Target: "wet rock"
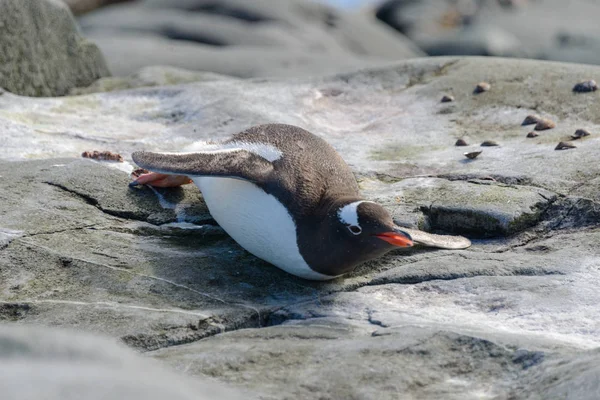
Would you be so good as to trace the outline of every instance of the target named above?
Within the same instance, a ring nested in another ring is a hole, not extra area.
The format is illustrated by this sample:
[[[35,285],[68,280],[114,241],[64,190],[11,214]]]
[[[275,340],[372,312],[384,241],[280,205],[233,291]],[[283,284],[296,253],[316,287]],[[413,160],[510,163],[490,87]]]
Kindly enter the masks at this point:
[[[0,53],[2,57],[0,64],[0,87],[14,93],[26,96],[59,96],[67,94],[71,88],[90,85],[94,80],[109,75],[104,59],[96,45],[82,37],[68,7],[60,1],[42,0],[5,0],[0,3],[0,25],[2,32],[0,36]]]
[[[468,143],[463,139],[459,139],[455,142],[455,146],[468,146]]]
[[[516,387],[510,394],[513,396],[551,398],[593,399],[600,390],[598,379],[600,373],[598,365],[600,358],[599,350],[595,349],[576,355],[563,357],[552,360],[546,364],[528,371],[524,376],[523,382]]]

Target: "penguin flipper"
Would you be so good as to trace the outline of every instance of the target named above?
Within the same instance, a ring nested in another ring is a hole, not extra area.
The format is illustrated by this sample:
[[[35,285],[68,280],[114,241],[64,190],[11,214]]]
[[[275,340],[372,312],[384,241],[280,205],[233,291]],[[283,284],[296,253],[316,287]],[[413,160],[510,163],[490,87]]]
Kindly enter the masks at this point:
[[[190,153],[158,153],[142,151],[132,153],[133,161],[142,168],[158,173],[172,175],[183,175],[191,177],[207,176],[216,177],[227,177],[245,180],[257,183],[262,182],[268,178],[273,170],[273,164],[266,159],[250,151],[240,148],[228,148],[230,149],[201,151]]]
[[[471,246],[471,241],[463,236],[441,235],[437,235],[422,231],[403,227],[402,230],[409,234],[415,243],[429,247],[453,250],[464,249]]]

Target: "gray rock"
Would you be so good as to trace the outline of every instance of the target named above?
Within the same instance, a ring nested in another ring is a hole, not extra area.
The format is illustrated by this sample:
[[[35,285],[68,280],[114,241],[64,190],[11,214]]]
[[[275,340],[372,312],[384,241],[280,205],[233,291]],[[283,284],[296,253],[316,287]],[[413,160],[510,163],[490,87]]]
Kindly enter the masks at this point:
[[[302,36],[286,28],[276,21],[260,24],[244,21],[225,16],[170,8],[162,9],[152,8],[139,4],[110,7],[79,19],[82,29],[91,34],[98,32],[110,32],[114,34],[121,32],[151,34],[169,39],[193,42],[219,47],[230,46],[274,47],[284,50],[291,47],[322,52],[335,52],[342,53],[343,49],[333,38],[321,31],[310,26],[304,27]]]
[[[105,31],[87,34],[99,47],[105,55],[111,71],[118,76],[130,75],[142,68],[155,65],[164,65],[197,71],[204,71],[244,78],[261,77],[288,77],[330,74],[340,71],[346,71],[377,64],[377,60],[363,60],[349,53],[313,53],[306,50],[291,48],[283,51],[279,48],[242,46],[229,48],[198,44],[189,41],[168,39],[157,35],[129,33],[111,33]]]
[[[478,25],[471,27],[467,27],[453,34],[447,34],[440,38],[426,36],[418,40],[418,45],[428,54],[432,56],[451,55],[475,55],[506,57],[531,58],[537,54],[529,53],[524,47],[519,39],[511,33],[495,27],[487,25]]]
[[[178,400],[191,399],[242,399],[241,394],[204,379],[194,380],[177,375],[161,367],[151,360],[142,358],[121,345],[117,345],[114,341],[73,331],[67,331],[29,326],[12,326],[0,325],[0,383],[4,398],[14,400],[30,400],[42,398],[49,400],[104,399],[124,400],[134,398],[157,399],[169,398]],[[247,392],[243,398],[247,398]]]
[[[86,16],[80,20],[86,33],[98,41],[113,71],[118,74],[130,74],[142,67],[150,65],[172,65],[190,69],[210,71],[244,77],[255,76],[321,75],[336,72],[347,67],[350,61],[353,67],[366,66],[380,60],[397,60],[424,55],[419,49],[399,33],[366,15],[352,15],[321,4],[300,0],[289,1],[265,0],[254,2],[231,0],[216,3],[209,1],[147,1],[137,4],[112,6]],[[135,61],[122,55],[128,51],[136,55]],[[121,35],[128,37],[128,41],[120,42]],[[134,40],[138,35],[143,35],[142,40]],[[240,67],[249,72],[239,73]]]
[[[175,8],[210,15],[212,19],[216,16],[225,16],[238,20],[254,23],[255,25],[268,24],[278,25],[295,37],[307,37],[314,35],[316,39],[328,43],[333,41],[343,48],[355,54],[366,56],[374,56],[388,60],[396,60],[416,57],[423,54],[418,48],[403,35],[397,33],[370,16],[357,14],[354,15],[318,2],[310,0],[290,0],[286,1],[270,0],[261,0],[249,2],[242,0],[222,0],[217,3],[210,0],[145,0],[144,4],[152,8]]]
[[[523,1],[502,2],[497,0],[475,1],[471,0],[421,1],[388,0],[377,9],[376,14],[379,19],[405,34],[430,55],[484,55],[534,58],[561,61],[596,64],[600,64],[598,36],[600,32],[595,17],[600,11],[600,3],[581,0],[572,1],[567,3],[561,0]]]
[[[366,193],[375,198],[401,196],[407,207],[420,210],[425,216],[420,225],[425,230],[443,231],[459,234],[473,235],[481,237],[505,236],[519,232],[536,224],[541,220],[543,214],[556,199],[556,194],[537,188],[518,185],[508,185],[488,180],[447,180],[439,178],[409,178],[393,184],[380,184],[378,189],[373,188]]]
[[[153,67],[146,67],[128,76],[122,77],[107,77],[99,79],[89,86],[71,89],[69,95],[78,95],[131,89],[145,87],[163,86],[206,81],[211,81],[227,79],[234,79],[234,78],[209,72],[196,72],[174,67],[162,66],[157,66]]]
[[[95,45],[82,37],[68,8],[62,1],[52,0],[1,0],[0,5],[0,53],[3,57],[0,61],[0,87],[17,94],[29,96],[58,96],[67,94],[71,88],[90,85],[94,80],[109,75],[103,56]]]
[[[364,398],[397,398],[401,392],[413,398],[524,398],[596,395],[597,383],[594,348],[600,344],[599,309],[600,167],[597,162],[600,139],[592,136],[581,139],[576,149],[556,153],[554,146],[577,129],[600,130],[596,104],[600,92],[572,93],[573,84],[600,76],[599,67],[497,58],[427,58],[318,78],[236,80],[216,77],[200,82],[52,99],[30,99],[7,93],[0,96],[0,124],[3,134],[0,162],[0,320],[9,323],[62,326],[104,333],[187,374],[209,376],[269,398],[347,398],[353,393]],[[210,217],[196,187],[161,190],[127,188],[130,153],[138,149],[180,151],[200,140],[224,138],[249,126],[270,121],[303,126],[329,141],[350,164],[366,197],[384,204],[398,222],[423,229],[468,232],[474,246],[462,252],[413,247],[364,264],[348,276],[326,283],[304,281],[256,259],[230,240]],[[529,140],[521,123],[528,113],[555,120],[557,126]],[[105,150],[121,153],[125,163],[101,163],[77,158],[82,151]],[[491,139],[503,145],[485,148],[476,160],[466,160],[462,153],[473,149],[453,146],[459,136],[474,146]],[[490,81],[490,91],[473,96],[474,84]],[[439,103],[441,94],[451,92],[457,100],[451,104]],[[155,69],[158,83],[170,70]]]
[[[520,352],[479,338],[426,328],[408,326],[382,334],[373,334],[373,325],[348,322],[325,318],[313,318],[311,322],[234,332],[168,351],[157,351],[153,355],[180,370],[185,366],[194,374],[224,377],[229,382],[236,382],[242,376],[249,381],[267,381],[272,384],[264,388],[263,395],[268,398],[346,399],[351,398],[374,399],[421,398],[474,399],[484,395],[495,396],[504,394],[495,387],[523,371],[525,365],[539,363],[545,357],[529,351]],[[273,368],[273,363],[287,367]],[[226,364],[218,359],[228,359]]]

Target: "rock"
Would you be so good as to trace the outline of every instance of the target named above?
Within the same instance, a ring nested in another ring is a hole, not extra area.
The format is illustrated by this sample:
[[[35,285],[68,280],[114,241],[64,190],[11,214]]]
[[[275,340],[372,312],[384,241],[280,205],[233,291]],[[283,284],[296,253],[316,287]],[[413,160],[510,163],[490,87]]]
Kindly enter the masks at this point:
[[[240,374],[250,381],[264,380],[276,383],[265,388],[263,396],[273,398],[334,398],[397,399],[400,392],[404,398],[434,398],[459,399],[472,392],[498,394],[503,392],[495,388],[523,371],[528,364],[535,366],[543,361],[545,354],[508,348],[479,338],[447,332],[439,332],[427,327],[403,326],[389,331],[376,325],[377,321],[373,319],[373,325],[367,324],[366,317],[362,322],[341,322],[331,318],[314,318],[310,321],[249,331],[239,331],[175,349],[155,352],[154,356],[180,370],[184,364],[192,374],[219,376],[230,382],[236,382]],[[287,368],[271,368],[273,360]],[[229,360],[227,366],[219,361],[220,357]],[[286,394],[280,392],[281,384],[286,386]]]
[[[82,88],[75,88],[70,91],[69,95],[78,95],[131,89],[135,88],[174,85],[194,82],[230,79],[235,79],[231,77],[208,72],[196,72],[174,67],[162,66],[156,66],[154,67],[146,67],[128,76],[122,77],[107,77],[99,79],[89,86]]]
[[[593,398],[597,393],[597,350],[587,350],[597,344],[587,342],[589,336],[576,328],[582,323],[593,325],[599,311],[590,302],[581,310],[575,303],[558,300],[575,295],[582,302],[587,294],[578,294],[567,281],[581,273],[575,285],[593,294],[595,285],[586,276],[593,267],[589,264],[578,266],[578,260],[569,260],[570,251],[562,245],[568,234],[559,236],[509,252],[496,253],[493,260],[481,253],[471,253],[466,257],[451,253],[435,256],[422,254],[369,280],[368,285],[350,292],[334,294],[281,309],[272,315],[272,327],[231,332],[187,345],[154,351],[152,355],[176,368],[199,375],[219,376],[232,383],[243,376],[250,386],[262,379],[272,384],[264,386],[264,396],[284,398],[278,391],[280,381],[292,397],[313,398],[359,393],[367,398],[394,399],[399,391],[415,398],[442,398],[459,399],[476,392],[503,399],[543,390],[550,394],[574,390],[583,398]],[[550,323],[557,334],[551,339],[537,329],[546,319],[541,309],[557,311],[564,317]],[[584,233],[567,240],[567,245],[582,240],[585,245],[593,245],[598,238],[598,230],[590,237]],[[551,265],[564,265],[559,269],[548,268],[550,259],[554,260]],[[575,372],[569,374],[567,366],[578,366]],[[454,313],[440,312],[450,306]],[[344,368],[330,368],[333,363]],[[273,369],[273,362],[282,367]]]
[[[523,126],[529,125],[536,124],[542,119],[540,116],[533,114],[529,114],[531,115],[527,115],[521,124]]]
[[[67,6],[60,1],[50,0],[2,0],[0,4],[0,53],[2,57],[0,64],[0,87],[17,94],[28,96],[59,96],[67,94],[74,87],[87,86],[97,79],[109,75],[103,56],[95,45],[82,37]]]
[[[154,9],[160,9],[161,13],[168,9],[177,9],[202,13],[211,17],[224,16],[240,21],[252,22],[256,25],[271,25],[289,32],[285,35],[299,36],[298,31],[306,32],[300,36],[308,38],[312,36],[326,42],[333,41],[346,50],[354,54],[365,56],[372,56],[388,60],[396,60],[416,57],[425,54],[407,38],[373,18],[366,15],[348,13],[318,2],[302,0],[289,0],[284,2],[277,0],[262,0],[250,2],[243,0],[220,0],[218,4],[211,0],[145,0],[144,5]]]
[[[103,333],[184,373],[214,378],[266,398],[343,398],[355,393],[365,398],[397,398],[400,392],[416,398],[515,398],[539,392],[552,399],[570,391],[595,398],[594,348],[600,346],[599,312],[600,166],[597,162],[600,140],[592,134],[574,151],[552,151],[558,141],[582,126],[594,133],[600,124],[594,93],[572,94],[573,84],[600,75],[599,67],[523,60],[475,57],[418,59],[325,77],[239,80],[214,76],[201,82],[47,99],[24,98],[7,92],[0,97],[0,125],[3,141],[0,151],[0,319],[4,324],[49,325]],[[225,235],[208,214],[199,192],[193,185],[173,190],[128,187],[132,150],[184,151],[199,140],[221,139],[250,126],[269,122],[291,123],[309,130],[329,141],[350,165],[366,198],[383,204],[398,224],[427,231],[465,233],[474,245],[466,250],[435,250],[417,245],[362,265],[346,277],[325,283],[303,281],[251,256]],[[524,117],[534,113],[553,119],[558,125],[533,140],[525,139]],[[473,161],[464,157],[463,152],[482,148],[451,145],[461,136],[476,144],[491,137],[501,143]],[[92,149],[121,154],[125,163],[97,162],[79,157],[83,151]],[[493,89],[479,97],[471,95],[475,82],[493,81]],[[461,101],[441,105],[440,95],[451,90]],[[157,69],[150,81],[160,83],[170,70]]]
[[[542,59],[581,63],[600,64],[600,43],[598,39],[600,32],[595,17],[600,11],[600,4],[583,0],[576,0],[567,4],[560,0],[522,1],[517,4],[513,1],[437,0],[411,1],[401,0],[387,0],[375,12],[379,19],[406,35],[430,55],[484,55]],[[574,25],[564,21],[578,21]]]
[[[449,55],[480,55],[487,56],[508,57],[531,58],[534,54],[526,50],[519,39],[509,32],[492,26],[478,26],[472,27],[468,26],[458,32],[446,34],[442,37],[426,35],[415,42],[428,54],[432,56]]]
[[[449,29],[460,27],[469,23],[475,16],[479,9],[480,5],[475,0],[453,1],[421,1],[390,0],[383,2],[376,11],[376,17],[401,32],[411,37],[418,36],[420,31],[440,33]]]
[[[477,151],[473,152],[467,152],[463,154],[466,157],[471,160],[476,158],[483,152],[481,151]]]
[[[228,74],[242,77],[310,75],[338,72],[340,68],[366,66],[382,60],[396,60],[414,57],[425,54],[401,35],[378,21],[362,15],[354,15],[320,4],[298,0],[283,2],[268,0],[250,3],[238,0],[221,1],[217,7],[211,0],[169,1],[151,1],[113,6],[85,16],[80,20],[84,31],[97,41],[105,54],[113,72],[119,75],[128,75],[145,66],[163,65]],[[135,57],[123,56],[130,51]],[[123,35],[127,40],[121,41]]]
[[[539,222],[543,212],[557,199],[552,193],[530,187],[510,185],[474,179],[470,180],[449,180],[437,178],[407,178],[397,183],[379,186],[379,188],[372,187],[368,193],[374,197],[384,196],[389,192],[401,197],[404,203],[422,211],[425,217],[421,228],[428,230],[449,232],[477,237],[505,236],[519,232]]]
[[[491,89],[491,85],[487,82],[483,81],[476,85],[473,93],[476,94],[477,94],[489,91]]]
[[[67,3],[74,15],[78,15],[86,13],[95,10],[95,9],[120,2],[132,1],[134,0],[62,0]]]
[[[521,43],[521,49],[531,57],[551,60],[599,64],[600,60],[598,51],[600,44],[597,39],[600,30],[593,17],[600,12],[600,4],[583,0],[574,1],[568,5],[560,0],[544,0],[543,2],[531,1],[516,10],[501,10],[490,1],[481,8],[474,22],[474,27],[485,27],[492,26],[510,33]],[[565,24],[565,21],[577,21],[576,24]],[[544,26],[543,30],[539,30],[539,26]]]
[[[197,71],[204,71],[244,78],[273,76],[286,77],[327,74],[332,74],[339,71],[348,71],[361,67],[378,65],[376,60],[363,60],[349,53],[313,53],[300,49],[291,48],[285,51],[278,48],[244,46],[227,48],[197,44],[187,41],[167,39],[156,35],[100,32],[88,34],[105,54],[108,64],[114,75],[121,76],[135,74],[139,69],[155,65],[164,65]]]
[[[138,356],[122,345],[118,345],[112,340],[76,332],[28,326],[13,326],[1,325],[0,330],[0,382],[5,398],[14,400],[40,398],[51,400],[69,400],[82,399],[95,400],[106,399],[123,400],[132,398],[159,399],[170,398],[175,400],[196,399],[242,399],[241,394],[204,379],[194,380],[174,374],[151,360]]]

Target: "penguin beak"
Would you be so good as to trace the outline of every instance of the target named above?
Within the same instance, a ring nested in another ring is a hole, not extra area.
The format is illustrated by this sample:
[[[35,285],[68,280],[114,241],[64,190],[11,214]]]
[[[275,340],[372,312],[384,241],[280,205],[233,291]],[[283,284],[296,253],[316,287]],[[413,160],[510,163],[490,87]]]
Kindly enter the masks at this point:
[[[398,247],[413,247],[413,240],[409,234],[398,229],[397,230],[374,235],[378,238]]]

